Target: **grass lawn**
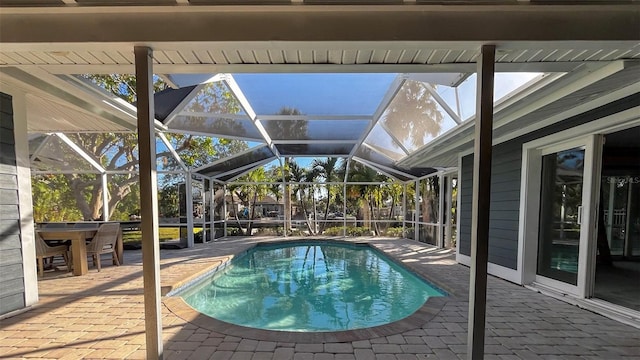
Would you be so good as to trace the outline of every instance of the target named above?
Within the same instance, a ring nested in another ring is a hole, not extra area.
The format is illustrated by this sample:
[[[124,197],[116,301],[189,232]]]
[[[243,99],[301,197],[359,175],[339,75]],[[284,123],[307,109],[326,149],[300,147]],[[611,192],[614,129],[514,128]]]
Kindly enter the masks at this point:
[[[180,237],[180,228],[176,227],[159,227],[159,236],[160,242],[172,240],[178,240]],[[123,233],[123,244],[132,243],[140,243],[142,235],[140,231],[127,231]],[[194,228],[194,234],[200,232],[203,228]]]

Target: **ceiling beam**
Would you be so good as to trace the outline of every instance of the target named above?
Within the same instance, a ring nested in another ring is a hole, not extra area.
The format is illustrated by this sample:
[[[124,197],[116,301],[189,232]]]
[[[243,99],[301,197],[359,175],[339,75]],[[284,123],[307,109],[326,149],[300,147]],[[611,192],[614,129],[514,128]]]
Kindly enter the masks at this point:
[[[126,115],[122,117],[114,115],[110,110],[123,111],[114,107],[108,109],[107,103],[92,99],[88,99],[85,95],[81,95],[69,86],[64,87],[64,81],[53,77],[45,73],[33,71],[28,72],[12,67],[0,67],[0,76],[4,81],[8,78],[12,78],[19,82],[19,86],[26,87],[29,92],[35,95],[43,95],[60,100],[73,106],[94,114],[118,126],[131,130],[135,130],[135,124],[127,119],[131,115]]]
[[[223,73],[448,73],[452,72],[471,73],[475,72],[475,63],[419,64],[289,64],[158,64],[153,66],[158,73],[189,74],[197,74],[209,71]],[[17,65],[26,70],[33,68],[41,69],[53,74],[132,74],[134,70],[134,64],[64,64],[50,65],[8,64],[1,67]],[[496,63],[496,72],[568,72],[573,70],[580,64],[594,64],[603,62],[592,61],[568,62],[516,62]],[[0,52],[7,51],[6,46],[2,44]],[[640,53],[640,44],[636,52]]]
[[[191,41],[309,41],[488,41],[588,41],[639,40],[640,4],[542,5],[520,4],[514,5],[479,5],[457,6],[429,5],[296,5],[244,6],[240,5],[218,6],[121,6],[5,7],[0,14],[0,43],[46,43],[69,42],[73,43],[110,42],[143,43],[153,47],[153,42],[174,41],[178,42]]]

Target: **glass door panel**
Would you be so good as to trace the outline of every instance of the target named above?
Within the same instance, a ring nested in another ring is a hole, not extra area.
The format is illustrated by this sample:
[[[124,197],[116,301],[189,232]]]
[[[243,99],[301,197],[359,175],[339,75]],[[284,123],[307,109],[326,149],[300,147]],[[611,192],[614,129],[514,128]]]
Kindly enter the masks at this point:
[[[539,227],[538,252],[537,274],[546,277],[577,286],[582,208],[585,148],[578,147],[572,149],[551,153],[542,157],[541,200]]]
[[[609,248],[611,255],[624,255],[627,222],[629,191],[630,186],[629,177],[621,176],[607,176],[602,178],[601,186],[604,220]]]

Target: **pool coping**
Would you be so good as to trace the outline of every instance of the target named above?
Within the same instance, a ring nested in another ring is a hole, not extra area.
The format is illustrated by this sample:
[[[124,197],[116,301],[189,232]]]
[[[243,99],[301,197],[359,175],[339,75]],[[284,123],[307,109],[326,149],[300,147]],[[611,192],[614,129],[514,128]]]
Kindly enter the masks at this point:
[[[365,244],[382,253],[390,259],[406,268],[420,278],[447,292],[447,296],[439,297],[431,297],[417,310],[409,316],[394,322],[373,327],[341,331],[319,332],[301,332],[268,330],[246,327],[225,322],[211,317],[194,310],[180,296],[165,296],[162,301],[169,311],[183,320],[205,329],[227,335],[255,340],[285,342],[310,343],[342,342],[364,340],[378,337],[394,335],[421,328],[438,314],[449,301],[456,301],[458,297],[454,290],[425,275],[422,269],[417,269],[413,264],[404,262],[400,258],[380,247],[376,246],[373,242],[381,239],[359,239],[355,240],[340,238],[323,238],[322,240],[328,240],[340,243]],[[183,287],[188,286],[214,271],[225,266],[235,257],[261,244],[268,243],[285,243],[309,241],[310,239],[296,239],[259,240],[248,246],[239,248],[234,254],[225,257],[225,260],[212,265],[163,290],[163,294],[174,294],[179,292]]]

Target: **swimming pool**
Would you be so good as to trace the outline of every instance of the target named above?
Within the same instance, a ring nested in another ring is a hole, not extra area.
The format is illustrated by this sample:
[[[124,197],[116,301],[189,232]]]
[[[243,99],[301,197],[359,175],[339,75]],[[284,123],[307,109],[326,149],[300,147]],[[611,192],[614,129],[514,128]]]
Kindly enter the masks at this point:
[[[262,329],[303,332],[339,331],[371,327],[397,321],[410,315],[422,306],[429,297],[444,296],[442,292],[369,246],[325,241],[302,242],[259,245],[233,260],[229,265],[179,294],[191,307],[204,314],[232,324]]]

